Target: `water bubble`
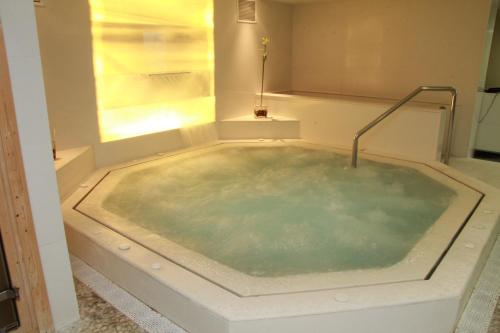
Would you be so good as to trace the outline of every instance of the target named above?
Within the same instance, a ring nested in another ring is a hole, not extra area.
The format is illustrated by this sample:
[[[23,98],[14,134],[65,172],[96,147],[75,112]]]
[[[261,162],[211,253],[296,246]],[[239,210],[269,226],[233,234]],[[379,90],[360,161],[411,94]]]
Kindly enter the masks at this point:
[[[294,147],[237,147],[180,155],[175,158],[157,158],[155,162],[139,164],[124,170],[124,174],[111,175],[98,185],[93,194],[102,195],[103,199],[101,208],[149,231],[244,273],[256,276],[272,276],[387,267],[403,260],[446,208],[435,204],[440,197],[453,198],[455,193],[441,184],[411,169],[403,171],[393,166],[367,160],[355,171],[349,168],[345,157],[339,157],[331,152]],[[120,177],[119,182],[107,181],[113,177]]]
[[[124,243],[125,244],[121,244],[117,247],[122,251],[126,251],[130,249],[132,247],[128,244]]]
[[[344,303],[348,302],[349,301],[349,297],[347,295],[343,294],[336,294],[334,297],[334,298],[337,302]]]

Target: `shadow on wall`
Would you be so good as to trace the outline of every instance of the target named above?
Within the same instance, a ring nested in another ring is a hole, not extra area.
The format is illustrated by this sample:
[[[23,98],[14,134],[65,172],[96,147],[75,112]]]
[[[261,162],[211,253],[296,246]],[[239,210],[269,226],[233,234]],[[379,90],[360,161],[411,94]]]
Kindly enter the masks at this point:
[[[87,0],[74,0],[70,1],[54,0],[44,0],[44,6],[36,7],[37,22],[40,48],[43,67],[48,110],[51,127],[56,130],[56,137],[58,148],[63,149],[98,143],[99,139],[95,85],[94,81],[92,55],[92,44],[90,20],[90,8]]]

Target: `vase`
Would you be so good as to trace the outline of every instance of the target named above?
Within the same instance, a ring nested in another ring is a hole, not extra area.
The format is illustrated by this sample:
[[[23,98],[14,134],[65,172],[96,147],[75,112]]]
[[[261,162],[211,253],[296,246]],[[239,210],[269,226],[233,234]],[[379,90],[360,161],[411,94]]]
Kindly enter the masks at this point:
[[[256,106],[254,109],[254,114],[256,118],[267,118],[268,112],[267,106]]]

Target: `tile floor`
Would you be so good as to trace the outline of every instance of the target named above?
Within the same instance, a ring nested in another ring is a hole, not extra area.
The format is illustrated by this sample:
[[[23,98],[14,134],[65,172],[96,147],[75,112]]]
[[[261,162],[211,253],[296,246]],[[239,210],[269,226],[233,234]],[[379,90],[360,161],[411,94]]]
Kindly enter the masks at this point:
[[[95,332],[114,333],[127,333],[134,332],[141,333],[146,332],[130,319],[94,293],[90,288],[75,278],[75,284],[80,312],[80,321],[65,329],[59,333],[91,333]]]
[[[500,292],[500,237],[498,237],[496,242],[493,247],[470,298],[457,325],[455,333],[500,333],[500,302],[499,298]]]
[[[100,297],[87,286],[75,278],[75,283],[80,311],[81,320],[59,333],[143,333],[148,332],[140,327],[134,322]],[[500,300],[497,300],[496,308],[490,323],[487,333],[500,333]],[[479,333],[469,327],[457,329],[457,333]],[[497,284],[497,290],[500,286]],[[163,333],[171,333],[169,332],[160,332]]]
[[[500,331],[500,300],[497,301],[496,309],[493,316],[488,332],[489,333],[499,333]]]
[[[452,158],[449,165],[470,176],[483,181],[491,185],[500,189],[500,162],[495,162],[469,158]],[[496,307],[487,333],[500,333],[500,299],[497,299]],[[496,282],[496,295],[500,294],[500,285]],[[465,330],[460,330],[460,326],[457,332],[470,333],[474,333],[476,332]],[[464,316],[468,314],[464,314]]]
[[[487,183],[500,189],[500,162],[494,162],[476,159],[466,158],[452,158],[450,161],[450,166],[457,169],[462,172],[470,176]]]

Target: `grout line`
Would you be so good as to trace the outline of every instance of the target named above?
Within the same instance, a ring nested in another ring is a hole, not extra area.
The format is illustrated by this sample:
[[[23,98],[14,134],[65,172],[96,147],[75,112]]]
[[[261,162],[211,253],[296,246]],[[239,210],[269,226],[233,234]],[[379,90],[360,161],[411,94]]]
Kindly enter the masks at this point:
[[[179,327],[169,320],[150,308],[132,295],[113,283],[108,279],[99,273],[75,256],[70,256],[73,273],[76,278],[91,289],[100,297],[125,315],[143,329],[150,333],[188,333]]]
[[[463,313],[458,323],[455,333],[487,333],[500,295],[500,238],[497,239],[469,300]]]

